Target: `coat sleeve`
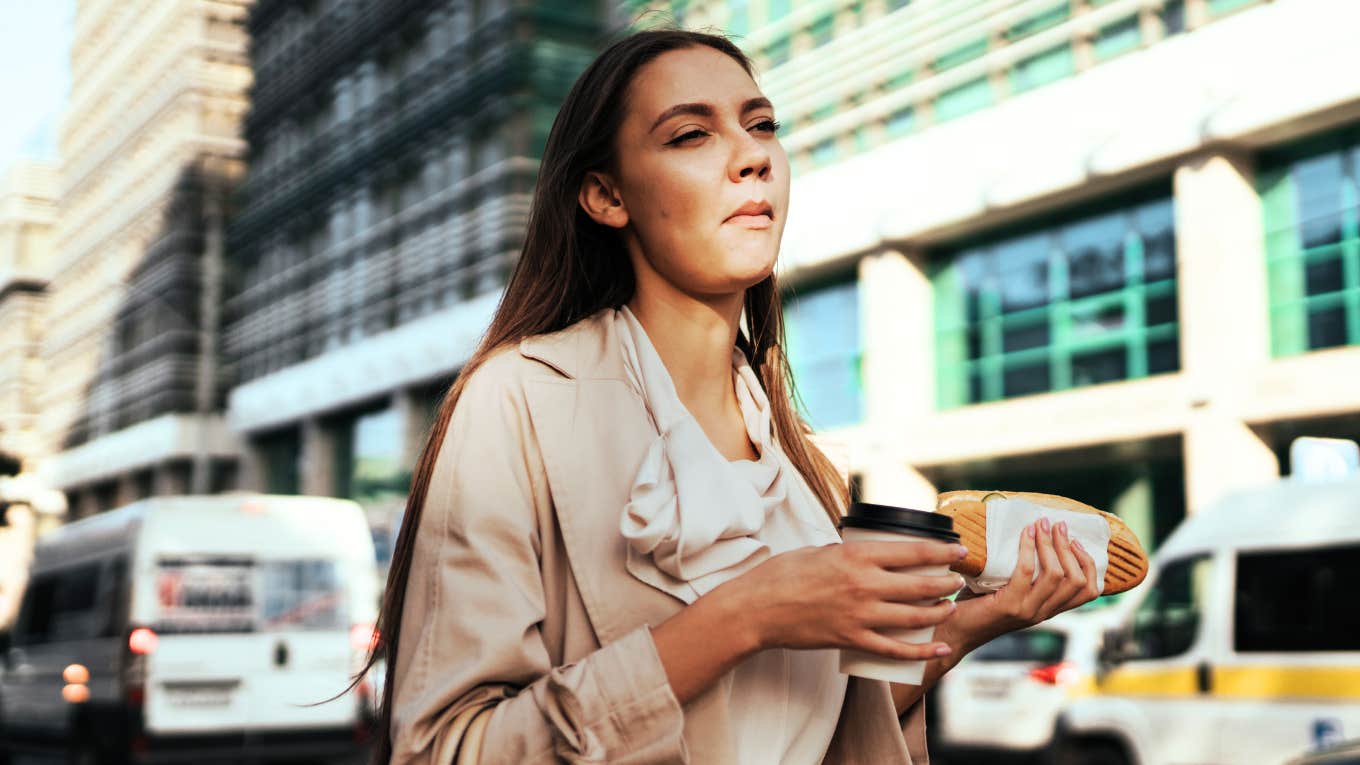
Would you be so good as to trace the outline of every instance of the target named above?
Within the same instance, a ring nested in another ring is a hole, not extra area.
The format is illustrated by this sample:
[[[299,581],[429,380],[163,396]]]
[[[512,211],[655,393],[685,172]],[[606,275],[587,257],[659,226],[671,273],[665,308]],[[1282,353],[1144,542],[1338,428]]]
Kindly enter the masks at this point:
[[[546,600],[540,563],[540,519],[550,517],[551,499],[523,393],[522,364],[529,363],[510,350],[492,357],[468,379],[439,451],[419,525],[408,582],[392,691],[392,763],[434,763],[456,750],[448,734],[452,719],[471,706],[491,707],[481,749],[480,763],[669,763],[688,761],[682,735],[684,715],[665,675],[649,629],[645,625],[576,662],[554,667],[540,631]]]

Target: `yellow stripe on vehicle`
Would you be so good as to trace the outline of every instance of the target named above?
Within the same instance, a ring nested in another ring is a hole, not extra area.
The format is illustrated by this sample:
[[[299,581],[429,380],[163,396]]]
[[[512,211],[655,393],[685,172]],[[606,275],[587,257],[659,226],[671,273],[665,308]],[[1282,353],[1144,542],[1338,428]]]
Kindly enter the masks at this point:
[[[1212,667],[1209,693],[1198,691],[1197,672],[1193,666],[1173,669],[1145,669],[1123,666],[1114,669],[1097,683],[1096,695],[1184,698],[1201,696],[1225,699],[1286,699],[1353,700],[1360,699],[1360,667],[1298,667],[1258,666]]]

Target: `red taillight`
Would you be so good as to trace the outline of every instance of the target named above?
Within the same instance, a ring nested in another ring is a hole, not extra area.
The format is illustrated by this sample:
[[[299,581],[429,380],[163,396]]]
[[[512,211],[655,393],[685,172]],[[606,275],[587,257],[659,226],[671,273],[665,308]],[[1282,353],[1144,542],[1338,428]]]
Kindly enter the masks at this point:
[[[369,654],[378,646],[379,638],[379,633],[373,624],[353,624],[350,631],[350,642],[352,650],[357,653]]]
[[[149,628],[141,627],[132,630],[129,636],[128,645],[130,651],[136,655],[150,655],[155,649],[158,642],[158,637],[154,631]]]
[[[1079,669],[1071,662],[1063,662],[1037,668],[1030,671],[1028,676],[1038,682],[1050,685],[1067,685],[1077,681],[1079,674]]]

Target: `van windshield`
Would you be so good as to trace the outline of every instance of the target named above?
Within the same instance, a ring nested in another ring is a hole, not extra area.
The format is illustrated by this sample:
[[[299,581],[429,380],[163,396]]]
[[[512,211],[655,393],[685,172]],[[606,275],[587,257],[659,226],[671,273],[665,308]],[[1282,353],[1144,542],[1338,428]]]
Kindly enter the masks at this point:
[[[266,632],[292,630],[327,630],[344,628],[348,623],[344,588],[335,564],[324,560],[259,561],[247,558],[215,557],[161,558],[157,563],[156,592],[158,611],[155,628],[160,634]]]

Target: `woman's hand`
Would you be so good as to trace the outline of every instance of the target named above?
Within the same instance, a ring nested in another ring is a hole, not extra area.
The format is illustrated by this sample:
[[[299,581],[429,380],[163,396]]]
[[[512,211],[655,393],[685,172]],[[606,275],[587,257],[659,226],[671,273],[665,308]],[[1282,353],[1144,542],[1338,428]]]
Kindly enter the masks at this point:
[[[966,591],[959,596],[957,613],[942,627],[944,638],[967,651],[1007,632],[1035,625],[1057,614],[1087,603],[1100,595],[1103,584],[1097,581],[1094,561],[1078,542],[1069,538],[1065,522],[1054,526],[1044,517],[1026,528],[1020,539],[1017,566],[1008,583],[995,592],[977,597]]]
[[[940,624],[956,610],[953,602],[938,600],[953,594],[964,584],[958,574],[935,576],[899,571],[903,569],[954,564],[967,554],[961,545],[929,541],[893,542],[863,541],[804,548],[779,554],[709,593],[728,600],[731,609],[751,631],[757,650],[777,647],[794,649],[853,648],[900,660],[927,659],[945,655],[951,650],[944,642],[911,644],[888,638],[876,630],[908,629]]]

